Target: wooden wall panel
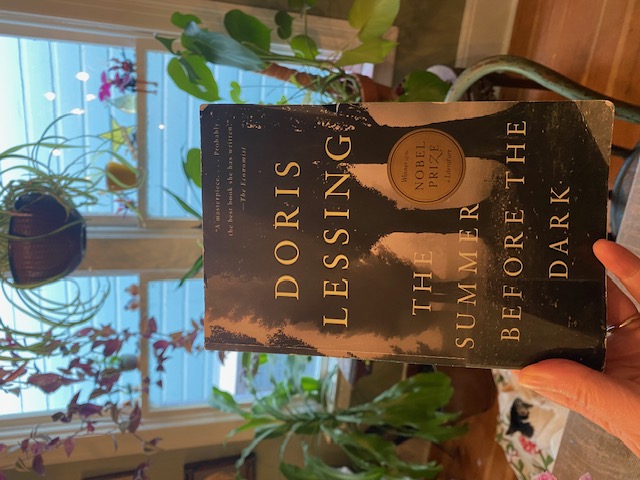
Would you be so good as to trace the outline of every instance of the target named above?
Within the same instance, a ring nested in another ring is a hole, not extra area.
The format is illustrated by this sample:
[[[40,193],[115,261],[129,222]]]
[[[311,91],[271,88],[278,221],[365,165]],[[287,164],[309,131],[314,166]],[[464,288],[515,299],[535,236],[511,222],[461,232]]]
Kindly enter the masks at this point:
[[[517,12],[510,49],[510,53],[531,59],[550,67],[587,86],[611,96],[633,103],[640,104],[640,1],[636,0],[521,0]],[[630,149],[640,141],[640,126],[617,120],[614,130],[614,143]],[[524,98],[538,100],[559,98],[552,93],[540,91],[507,91],[504,98]],[[612,177],[619,167],[620,159],[613,160]]]

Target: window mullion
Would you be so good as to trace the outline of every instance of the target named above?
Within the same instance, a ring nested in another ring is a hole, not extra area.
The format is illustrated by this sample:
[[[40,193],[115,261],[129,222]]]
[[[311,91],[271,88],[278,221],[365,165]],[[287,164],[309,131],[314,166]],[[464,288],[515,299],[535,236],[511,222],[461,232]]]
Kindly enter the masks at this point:
[[[149,316],[148,285],[149,280],[148,275],[140,274],[139,279],[139,291],[140,299],[139,310],[140,316],[139,323],[141,332],[145,331],[147,327]],[[139,365],[141,380],[146,377],[151,379],[151,373],[149,369],[150,364],[149,357],[149,343],[147,339],[141,337],[140,342]],[[144,416],[150,412],[149,389],[152,385],[147,385],[147,388],[142,390],[141,399],[141,408]]]
[[[137,94],[137,126],[136,130],[137,148],[137,157],[138,167],[144,176],[149,164],[147,160],[147,121],[148,117],[147,112],[147,94]],[[135,47],[136,61],[136,69],[139,80],[143,81],[147,81],[147,48],[144,44],[149,43],[137,38]],[[138,209],[144,220],[148,219],[147,196],[147,182],[143,181],[138,191]]]

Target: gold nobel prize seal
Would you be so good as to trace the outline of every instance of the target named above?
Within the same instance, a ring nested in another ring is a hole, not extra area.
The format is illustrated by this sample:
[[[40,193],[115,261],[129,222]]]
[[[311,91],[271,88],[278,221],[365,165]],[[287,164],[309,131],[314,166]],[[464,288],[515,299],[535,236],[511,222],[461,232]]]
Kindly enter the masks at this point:
[[[400,195],[411,202],[422,205],[435,203],[444,200],[452,195],[459,187],[464,177],[466,164],[465,155],[457,141],[447,133],[433,129],[424,128],[413,131],[405,135],[396,142],[388,157],[388,176],[393,187]]]

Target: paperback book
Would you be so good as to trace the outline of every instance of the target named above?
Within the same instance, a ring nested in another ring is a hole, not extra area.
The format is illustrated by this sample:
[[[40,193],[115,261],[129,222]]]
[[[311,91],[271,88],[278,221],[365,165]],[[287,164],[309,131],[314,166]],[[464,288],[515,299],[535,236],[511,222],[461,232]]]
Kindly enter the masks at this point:
[[[605,101],[551,102],[372,103],[317,106],[207,105],[201,109],[206,347],[210,349],[299,354],[491,368],[517,368],[552,356],[572,359],[596,369],[603,367],[606,310],[605,271],[590,250],[595,240],[606,237],[608,174],[614,108]]]

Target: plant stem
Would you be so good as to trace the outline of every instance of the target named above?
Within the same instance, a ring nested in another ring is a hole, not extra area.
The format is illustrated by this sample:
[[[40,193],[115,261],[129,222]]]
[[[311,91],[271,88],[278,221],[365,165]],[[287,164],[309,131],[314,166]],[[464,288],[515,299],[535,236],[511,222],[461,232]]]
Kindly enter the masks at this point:
[[[616,117],[631,122],[640,124],[640,106],[607,96],[586,87],[545,66],[524,58],[508,55],[500,55],[486,58],[467,68],[458,78],[449,91],[445,100],[446,102],[459,101],[467,90],[478,80],[489,74],[497,72],[512,72],[534,81],[544,87],[569,99],[576,100],[608,100],[616,105]]]

